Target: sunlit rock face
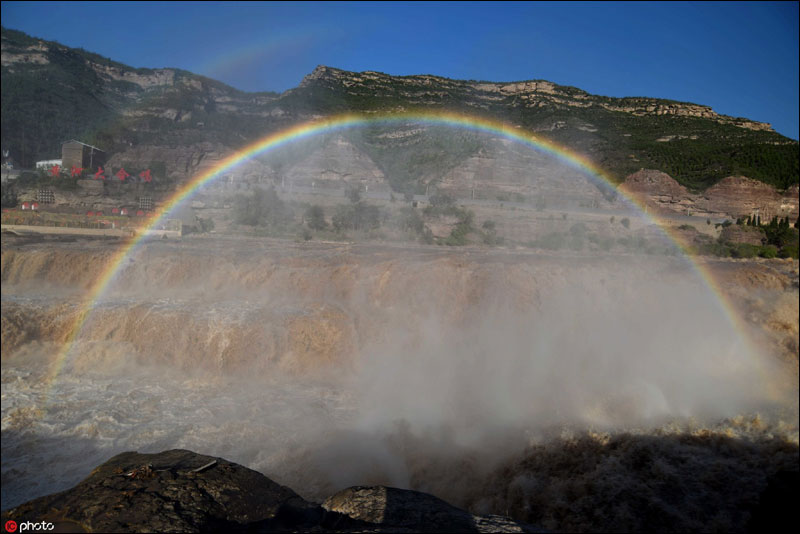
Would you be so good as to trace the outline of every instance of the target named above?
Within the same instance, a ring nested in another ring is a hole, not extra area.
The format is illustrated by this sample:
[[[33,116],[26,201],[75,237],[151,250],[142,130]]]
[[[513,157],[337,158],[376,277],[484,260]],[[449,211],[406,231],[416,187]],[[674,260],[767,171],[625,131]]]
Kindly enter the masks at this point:
[[[779,191],[769,185],[741,176],[730,176],[720,181],[705,192],[702,199],[698,201],[698,205],[709,211],[723,212],[731,214],[748,215],[759,214],[765,222],[776,216],[783,218],[788,216],[791,220],[796,220],[798,216],[798,188],[797,183],[785,191]]]
[[[620,186],[620,192],[631,195],[656,213],[679,213],[706,216],[735,218],[759,215],[763,221],[769,221],[774,217],[796,219],[798,215],[798,185],[793,185],[785,191],[781,191],[767,184],[741,176],[726,177],[702,193],[692,193],[667,174],[656,170],[643,169],[628,176]]]
[[[515,107],[541,107],[546,106],[584,108],[596,105],[611,111],[627,113],[638,116],[666,115],[706,118],[748,129],[772,131],[769,124],[721,115],[713,111],[710,107],[690,103],[670,102],[652,98],[617,98],[599,97],[573,87],[562,86],[543,80],[534,80],[518,82],[480,82],[456,80],[430,75],[394,76],[372,71],[352,72],[324,66],[319,66],[301,81],[299,88],[327,86],[340,86],[355,95],[367,90],[379,97],[385,92],[399,91],[411,104],[437,103],[458,93],[465,101],[474,100],[476,105],[501,101],[512,102]]]

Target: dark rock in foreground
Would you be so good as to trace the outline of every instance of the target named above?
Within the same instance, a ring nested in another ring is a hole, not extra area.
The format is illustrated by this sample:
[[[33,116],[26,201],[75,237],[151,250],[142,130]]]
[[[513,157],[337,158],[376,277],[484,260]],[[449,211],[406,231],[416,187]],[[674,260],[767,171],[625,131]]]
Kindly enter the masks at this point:
[[[325,500],[322,506],[327,512],[339,514],[368,524],[385,526],[393,532],[485,532],[543,532],[533,527],[501,516],[476,516],[453,506],[434,496],[425,493],[382,486],[373,486],[363,487],[357,486],[342,490]]]
[[[172,450],[155,454],[121,453],[97,468],[84,480],[70,490],[35,499],[3,513],[2,520],[52,522],[60,532],[192,532],[218,531],[249,532],[299,531],[326,532],[539,532],[531,526],[498,516],[480,517],[472,515],[428,494],[379,486],[347,488],[328,498],[322,506],[304,500],[289,488],[280,485],[259,473],[234,463],[184,450]]]

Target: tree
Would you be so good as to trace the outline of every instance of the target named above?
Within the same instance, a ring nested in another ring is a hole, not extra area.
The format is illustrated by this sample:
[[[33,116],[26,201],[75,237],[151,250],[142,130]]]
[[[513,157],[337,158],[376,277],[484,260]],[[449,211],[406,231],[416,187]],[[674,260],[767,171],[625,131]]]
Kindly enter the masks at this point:
[[[378,207],[362,201],[349,205],[338,205],[336,211],[332,218],[332,222],[333,226],[336,231],[354,230],[369,230],[379,228],[381,223],[381,215]]]
[[[449,195],[441,193],[430,196],[429,202],[432,207],[439,208],[445,208],[451,206],[455,204],[455,199]]]
[[[309,228],[316,230],[322,230],[326,229],[328,225],[324,215],[324,211],[322,207],[318,205],[311,205],[306,211],[304,217],[305,221]]]
[[[6,183],[2,183],[2,208],[11,207],[16,207],[18,202],[18,198],[15,190],[11,186]]]
[[[198,217],[197,220],[200,232],[205,233],[211,232],[215,228],[215,224],[212,218],[204,218]]]
[[[358,186],[350,186],[346,191],[346,195],[349,200],[354,204],[358,203],[361,199],[361,194]]]
[[[236,206],[234,214],[234,221],[238,224],[253,226],[276,226],[287,222],[291,217],[291,212],[288,207],[278,196],[274,189],[271,187],[266,191],[260,188],[255,189],[251,195],[239,195],[236,199]]]

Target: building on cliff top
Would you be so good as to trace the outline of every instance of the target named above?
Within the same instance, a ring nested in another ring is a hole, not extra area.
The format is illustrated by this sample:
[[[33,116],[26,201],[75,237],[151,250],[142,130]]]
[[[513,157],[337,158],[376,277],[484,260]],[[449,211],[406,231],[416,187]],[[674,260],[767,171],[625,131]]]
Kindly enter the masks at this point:
[[[91,145],[86,144],[76,140],[70,140],[62,143],[62,167],[68,170],[74,167],[85,169],[92,169],[105,163],[106,157],[105,151]]]

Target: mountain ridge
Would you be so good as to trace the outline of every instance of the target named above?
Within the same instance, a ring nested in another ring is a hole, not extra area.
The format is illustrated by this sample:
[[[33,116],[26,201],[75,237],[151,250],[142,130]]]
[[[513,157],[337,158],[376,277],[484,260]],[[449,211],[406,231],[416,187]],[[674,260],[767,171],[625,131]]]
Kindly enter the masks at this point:
[[[498,82],[479,80],[459,80],[431,74],[421,74],[396,76],[377,71],[353,72],[319,64],[313,71],[302,79],[298,87],[306,87],[320,80],[342,78],[358,78],[400,80],[421,83],[434,81],[459,85],[486,92],[498,92],[504,95],[526,95],[532,93],[555,95],[563,94],[586,100],[592,99],[606,103],[607,110],[629,112],[635,114],[672,115],[681,115],[711,118],[722,123],[729,123],[747,129],[775,132],[771,124],[740,117],[729,116],[715,112],[710,106],[668,99],[640,96],[613,97],[593,94],[576,87],[560,85],[544,79],[534,79]],[[616,102],[628,103],[632,106],[612,106],[607,102]],[[567,104],[575,106],[575,102]],[[631,107],[638,103],[639,107]]]
[[[592,160],[617,182],[644,167],[666,172],[692,191],[701,192],[727,176],[744,175],[784,190],[798,182],[798,142],[774,132],[769,124],[720,114],[707,106],[646,97],[617,98],[594,95],[580,89],[543,80],[496,82],[455,80],[434,75],[393,76],[375,71],[353,72],[319,65],[296,86],[280,94],[268,92],[247,93],[216,80],[179,69],[133,68],[94,53],[31,37],[19,31],[2,28],[2,146],[21,167],[32,167],[35,160],[55,157],[64,139],[77,138],[123,157],[131,148],[148,146],[190,149],[200,146],[216,146],[221,152],[235,151],[267,135],[309,119],[343,112],[368,114],[434,110],[476,115],[513,124]],[[403,172],[391,182],[395,191],[424,188],[431,179],[450,171],[454,160],[471,156],[480,144],[477,139],[467,139],[469,147],[455,154],[445,154],[442,147],[453,147],[441,134],[418,140],[427,154],[415,172]],[[362,145],[385,173],[396,175],[397,165],[390,136],[374,135]],[[162,178],[179,181],[188,177],[176,172]]]

